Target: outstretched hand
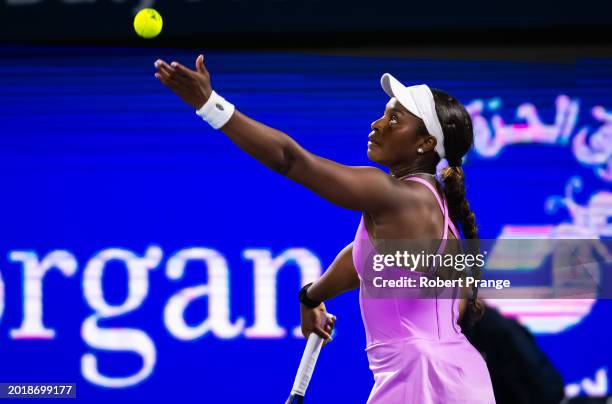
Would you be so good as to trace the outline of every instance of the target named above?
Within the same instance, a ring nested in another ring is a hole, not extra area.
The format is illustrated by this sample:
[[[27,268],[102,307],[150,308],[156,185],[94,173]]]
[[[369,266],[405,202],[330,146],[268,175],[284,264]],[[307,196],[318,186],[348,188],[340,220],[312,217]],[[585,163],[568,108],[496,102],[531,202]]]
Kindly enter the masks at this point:
[[[196,71],[192,70],[175,61],[169,64],[159,58],[154,64],[157,69],[155,77],[193,108],[197,110],[203,106],[211,95],[212,91],[210,76],[204,64],[203,55],[199,55],[196,59],[195,63]]]

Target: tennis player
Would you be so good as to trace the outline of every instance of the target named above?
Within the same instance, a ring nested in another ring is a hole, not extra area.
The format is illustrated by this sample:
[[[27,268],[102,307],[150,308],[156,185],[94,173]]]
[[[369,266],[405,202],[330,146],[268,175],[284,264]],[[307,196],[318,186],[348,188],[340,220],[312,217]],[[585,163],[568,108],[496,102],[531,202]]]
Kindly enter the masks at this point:
[[[461,103],[450,95],[423,85],[406,87],[388,73],[382,76],[381,85],[390,98],[382,116],[371,124],[367,154],[369,159],[390,169],[388,173],[373,167],[349,167],[312,154],[286,134],[248,117],[212,89],[210,76],[201,55],[196,58],[194,71],[176,62],[155,61],[156,78],[188,104],[215,129],[220,129],[240,148],[271,169],[304,186],[336,205],[363,213],[354,241],[345,247],[318,281],[300,290],[302,331],[305,335],[314,332],[328,340],[336,318],[326,321],[324,301],[351,289],[360,288],[360,306],[366,332],[368,360],[375,382],[367,403],[386,404],[410,403],[421,404],[435,403],[488,404],[495,402],[489,374],[483,358],[463,335],[457,323],[462,312],[475,319],[482,314],[483,304],[475,298],[466,304],[461,295],[443,299],[367,298],[364,294],[365,257],[379,239],[409,239],[440,240],[437,253],[446,253],[453,243],[447,242],[461,237],[455,224],[459,225],[466,239],[478,239],[474,215],[466,198],[461,160],[473,143],[473,131],[470,117]],[[438,180],[436,168],[442,158],[449,164]]]

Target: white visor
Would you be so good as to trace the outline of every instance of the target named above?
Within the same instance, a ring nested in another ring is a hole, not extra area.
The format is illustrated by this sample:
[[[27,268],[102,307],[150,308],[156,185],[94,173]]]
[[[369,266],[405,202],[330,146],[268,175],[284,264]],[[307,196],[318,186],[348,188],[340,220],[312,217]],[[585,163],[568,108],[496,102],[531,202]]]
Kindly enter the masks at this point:
[[[384,90],[390,97],[394,98],[411,113],[423,120],[428,133],[436,138],[437,142],[435,150],[441,159],[445,158],[444,141],[444,135],[435,108],[435,103],[432,92],[428,86],[424,84],[406,87],[389,73],[384,73],[381,78],[381,85]]]

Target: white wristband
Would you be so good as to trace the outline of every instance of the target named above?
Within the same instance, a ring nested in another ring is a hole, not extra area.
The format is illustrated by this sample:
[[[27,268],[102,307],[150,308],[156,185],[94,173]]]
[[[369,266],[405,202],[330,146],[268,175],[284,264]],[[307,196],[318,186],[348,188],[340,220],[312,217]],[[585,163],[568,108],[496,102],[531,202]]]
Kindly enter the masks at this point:
[[[213,90],[207,102],[198,110],[196,112],[203,120],[207,122],[215,129],[219,129],[227,123],[233,114],[235,109],[234,105],[227,101]]]

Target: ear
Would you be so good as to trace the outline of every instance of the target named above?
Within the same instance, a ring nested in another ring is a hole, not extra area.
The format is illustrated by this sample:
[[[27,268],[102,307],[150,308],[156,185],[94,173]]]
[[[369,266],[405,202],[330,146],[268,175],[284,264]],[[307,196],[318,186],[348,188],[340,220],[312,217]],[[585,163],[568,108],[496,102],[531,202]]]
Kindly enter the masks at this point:
[[[434,150],[437,144],[437,142],[436,138],[430,135],[429,135],[425,137],[424,138],[417,146],[421,148],[426,152]]]

